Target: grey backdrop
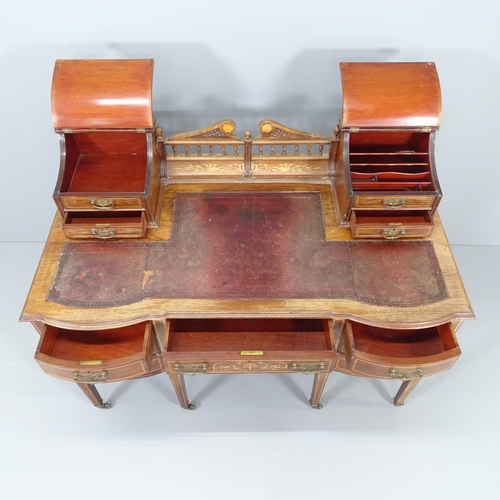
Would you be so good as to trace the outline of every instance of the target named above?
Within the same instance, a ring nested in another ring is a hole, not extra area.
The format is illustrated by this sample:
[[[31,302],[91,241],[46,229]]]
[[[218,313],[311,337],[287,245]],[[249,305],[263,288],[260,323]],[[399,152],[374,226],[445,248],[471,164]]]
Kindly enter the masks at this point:
[[[50,87],[55,58],[120,58],[151,57],[155,59],[154,111],[167,134],[188,130],[227,117],[236,121],[240,135],[248,128],[255,132],[260,119],[269,117],[301,129],[330,134],[340,114],[341,92],[338,65],[340,61],[435,61],[438,69],[443,93],[443,118],[436,144],[437,167],[444,195],[440,210],[450,241],[455,244],[500,245],[500,234],[496,229],[500,215],[500,204],[496,202],[498,188],[497,119],[500,114],[499,32],[495,25],[500,17],[500,2],[492,1],[471,2],[364,0],[352,3],[312,0],[297,6],[285,0],[241,2],[230,2],[226,0],[140,3],[129,0],[113,1],[91,0],[77,4],[59,0],[42,3],[29,0],[1,6],[0,17],[0,142],[4,214],[0,241],[44,241],[55,210],[51,197],[58,170],[58,143],[52,127],[50,111]]]
[[[332,498],[386,500],[394,495],[410,500],[498,498],[499,399],[494,397],[499,388],[498,295],[500,249],[499,245],[497,187],[499,178],[496,149],[500,53],[498,27],[500,1],[389,0],[345,2],[310,0],[297,6],[286,0],[149,2],[90,0],[84,2],[24,0],[0,3],[0,150],[2,221],[0,243],[0,368],[2,384],[0,411],[0,492],[5,499],[82,499],[155,497],[252,500],[259,499]],[[118,402],[110,412],[97,411],[74,385],[45,375],[32,358],[39,336],[33,327],[17,321],[56,208],[51,198],[57,174],[59,150],[50,115],[50,87],[54,59],[79,57],[155,57],[154,107],[167,133],[187,130],[227,116],[236,120],[240,134],[268,116],[305,130],[329,133],[340,112],[340,82],[337,64],[342,60],[435,61],[443,90],[443,119],[435,150],[444,197],[440,210],[452,243],[477,245],[453,248],[478,320],[465,323],[458,333],[463,355],[452,370],[422,382],[404,407],[394,409],[389,400],[397,389],[393,382],[331,374],[322,401],[325,407],[320,413],[307,407],[311,378],[299,375],[255,375],[188,377],[188,392],[200,408],[195,412],[182,411],[166,376],[100,386],[104,399]]]

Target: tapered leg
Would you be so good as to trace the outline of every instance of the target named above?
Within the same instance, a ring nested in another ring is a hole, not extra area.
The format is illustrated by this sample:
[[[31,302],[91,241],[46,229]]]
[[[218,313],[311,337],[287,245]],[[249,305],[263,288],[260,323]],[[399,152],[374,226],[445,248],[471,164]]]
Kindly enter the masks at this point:
[[[407,380],[403,382],[394,399],[394,406],[402,406],[408,396],[418,384],[422,378],[414,378],[416,379]]]
[[[94,384],[79,383],[77,382],[77,386],[79,387],[92,403],[95,407],[103,409],[107,409],[111,408],[111,404],[107,403],[104,403]]]
[[[319,402],[324,388],[329,375],[328,371],[327,373],[321,372],[323,373],[315,373],[314,379],[310,402],[311,407],[318,409],[322,409],[323,407]]]
[[[183,408],[191,410],[195,410],[197,406],[190,404],[187,397],[187,393],[184,380],[184,376],[181,374],[170,374],[169,372],[169,376],[181,406]]]

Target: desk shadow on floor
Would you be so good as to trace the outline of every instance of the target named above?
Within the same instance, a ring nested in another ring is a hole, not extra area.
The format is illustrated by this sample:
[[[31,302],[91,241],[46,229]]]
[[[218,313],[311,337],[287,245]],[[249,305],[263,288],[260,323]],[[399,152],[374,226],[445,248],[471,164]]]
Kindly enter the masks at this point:
[[[234,374],[227,374],[223,375],[211,375],[207,380],[209,381],[195,393],[195,387],[188,387],[196,385],[189,380],[192,379],[194,383],[194,377],[186,376],[184,377],[186,385],[189,401],[197,407],[201,406],[206,398],[212,395],[224,386],[227,386],[231,382],[234,377]],[[190,393],[195,394],[190,398]]]
[[[391,396],[388,390],[383,384],[381,380],[377,379],[369,379],[368,382],[384,400],[393,405],[394,396],[399,388],[399,384],[391,384],[391,386],[394,385],[394,395]]]
[[[300,386],[296,376],[288,374],[278,374],[274,376],[279,380],[280,384],[288,389],[290,393],[294,395],[299,401],[309,404],[310,394],[305,393],[303,389]],[[309,376],[308,378],[311,382],[311,390],[314,379],[314,376]]]
[[[135,380],[125,380],[127,381],[122,381],[115,386],[114,386],[112,391],[105,402],[109,403],[113,408],[122,397],[128,392],[130,392],[134,384]],[[99,391],[99,385],[98,388]]]

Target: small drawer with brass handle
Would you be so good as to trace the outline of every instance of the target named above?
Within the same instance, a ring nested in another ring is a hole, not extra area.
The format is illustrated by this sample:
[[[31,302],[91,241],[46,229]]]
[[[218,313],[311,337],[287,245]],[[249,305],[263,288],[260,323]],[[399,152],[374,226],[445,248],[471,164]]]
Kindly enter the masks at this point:
[[[436,200],[436,196],[430,194],[397,196],[379,195],[364,195],[359,194],[354,196],[354,203],[353,207],[359,209],[374,209],[372,210],[383,209],[399,210],[404,209],[409,210],[413,209],[426,210],[432,210],[435,205]]]
[[[146,235],[147,221],[145,211],[131,211],[111,212],[107,213],[103,212],[67,212],[62,223],[62,228],[68,238],[92,238],[102,239],[125,238],[140,238]]]
[[[106,197],[68,195],[62,196],[62,195],[58,198],[64,210],[97,210],[101,211],[122,210],[139,210],[143,208],[143,200],[137,196],[125,197],[110,196]]]
[[[396,211],[386,210],[354,210],[351,212],[350,225],[353,238],[375,238],[391,240],[403,238],[419,238],[429,236],[435,226],[430,212],[425,210],[400,210]]]

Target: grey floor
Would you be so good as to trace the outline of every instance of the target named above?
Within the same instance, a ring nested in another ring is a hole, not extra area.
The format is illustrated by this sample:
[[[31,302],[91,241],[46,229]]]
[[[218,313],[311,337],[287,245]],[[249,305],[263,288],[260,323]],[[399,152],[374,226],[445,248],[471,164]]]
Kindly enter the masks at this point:
[[[0,498],[11,499],[139,498],[151,495],[158,498],[244,499],[325,498],[362,499],[446,499],[499,498],[500,445],[498,383],[500,379],[499,303],[500,247],[457,246],[452,248],[478,320],[466,322],[457,333],[463,354],[452,370],[423,381],[401,409],[389,404],[398,387],[396,382],[360,379],[335,373],[330,376],[322,400],[325,408],[319,412],[307,406],[312,377],[301,375],[247,375],[188,377],[186,389],[199,408],[193,413],[180,408],[166,376],[99,386],[104,399],[117,403],[110,411],[94,409],[75,385],[45,375],[33,359],[38,337],[31,325],[17,322],[42,250],[43,243],[0,243],[0,366],[1,388],[0,425]]]

